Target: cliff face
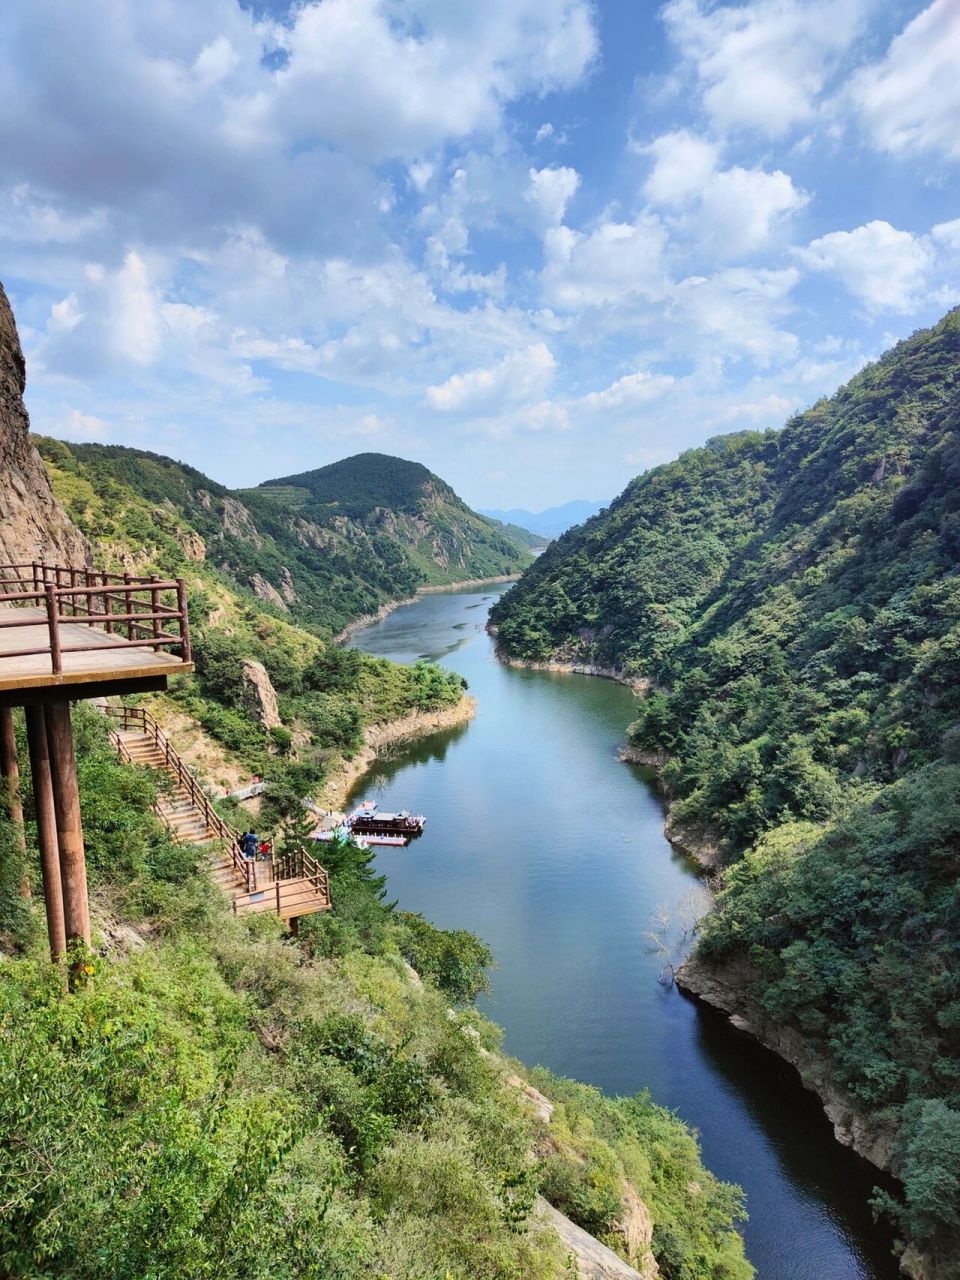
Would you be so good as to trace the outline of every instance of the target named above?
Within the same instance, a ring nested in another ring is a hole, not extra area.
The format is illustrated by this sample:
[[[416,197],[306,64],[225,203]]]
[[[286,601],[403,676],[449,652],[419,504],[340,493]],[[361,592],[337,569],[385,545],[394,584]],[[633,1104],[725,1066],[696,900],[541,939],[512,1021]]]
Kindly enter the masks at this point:
[[[0,562],[7,564],[39,560],[68,565],[82,565],[89,561],[89,546],[54,497],[40,457],[29,438],[29,420],[23,401],[25,365],[14,318],[6,293],[0,283]]]

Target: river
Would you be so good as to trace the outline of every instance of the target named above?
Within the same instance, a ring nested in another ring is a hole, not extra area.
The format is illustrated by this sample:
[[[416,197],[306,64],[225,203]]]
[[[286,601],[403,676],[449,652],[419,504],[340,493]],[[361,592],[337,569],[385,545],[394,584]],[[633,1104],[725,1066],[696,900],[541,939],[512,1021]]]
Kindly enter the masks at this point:
[[[427,815],[426,833],[407,848],[382,850],[376,861],[392,896],[440,926],[471,929],[491,944],[497,960],[492,998],[480,1007],[505,1029],[505,1050],[528,1064],[540,1063],[617,1095],[645,1088],[699,1131],[705,1162],[715,1173],[744,1187],[750,1218],[743,1226],[747,1250],[761,1280],[896,1280],[890,1234],[873,1223],[867,1200],[879,1177],[868,1164],[837,1144],[817,1100],[800,1087],[793,1071],[713,1012],[702,1008],[659,979],[665,966],[661,949],[648,937],[663,906],[675,932],[701,891],[695,868],[675,853],[663,835],[663,807],[647,771],[618,762],[617,749],[636,708],[633,692],[610,681],[583,676],[513,669],[497,663],[484,622],[500,589],[429,594],[355,635],[350,643],[372,654],[403,662],[433,659],[465,675],[479,705],[473,722],[404,747],[376,765],[354,794]]]

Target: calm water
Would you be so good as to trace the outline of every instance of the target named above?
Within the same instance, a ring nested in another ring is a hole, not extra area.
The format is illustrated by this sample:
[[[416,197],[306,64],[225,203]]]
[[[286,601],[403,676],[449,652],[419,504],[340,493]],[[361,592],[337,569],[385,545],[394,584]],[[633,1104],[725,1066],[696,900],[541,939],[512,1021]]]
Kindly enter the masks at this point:
[[[617,1094],[646,1088],[700,1131],[705,1161],[717,1174],[746,1188],[750,1220],[744,1227],[748,1253],[762,1280],[895,1280],[899,1273],[889,1253],[890,1236],[874,1225],[866,1202],[878,1175],[836,1142],[815,1098],[800,1088],[791,1070],[714,1014],[657,981],[664,963],[648,936],[659,907],[669,906],[674,919],[700,891],[695,871],[672,851],[662,833],[662,807],[645,771],[619,763],[615,753],[636,706],[631,691],[602,679],[509,669],[496,662],[484,625],[495,591],[429,595],[358,634],[353,643],[368,652],[408,663],[422,657],[439,661],[465,675],[480,707],[471,724],[425,739],[377,767],[355,794],[428,815],[426,834],[406,849],[384,849],[377,859],[393,897],[442,926],[472,929],[491,943],[498,962],[488,1014],[505,1028],[507,1051],[529,1064],[539,1063]]]

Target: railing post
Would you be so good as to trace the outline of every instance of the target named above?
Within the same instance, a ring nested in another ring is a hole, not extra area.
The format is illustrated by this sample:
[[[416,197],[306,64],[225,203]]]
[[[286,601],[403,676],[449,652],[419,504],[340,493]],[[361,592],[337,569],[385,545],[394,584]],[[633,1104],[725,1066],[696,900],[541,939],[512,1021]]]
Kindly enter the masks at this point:
[[[50,641],[52,669],[52,674],[60,674],[62,670],[62,662],[57,603],[54,586],[48,582],[45,586],[45,592],[47,619]]]
[[[129,618],[133,613],[131,597],[131,575],[129,571],[125,571],[123,576],[125,585],[124,588],[124,612],[128,615],[127,630],[127,638],[132,641],[136,639],[136,629],[135,625]]]
[[[160,605],[160,592],[154,587],[151,591],[151,612],[155,615],[153,621],[153,635],[154,639],[159,639],[162,633],[159,617],[155,616],[158,614]],[[154,583],[159,581],[158,575],[152,573],[149,580]]]
[[[180,616],[181,642],[181,657],[184,662],[192,662],[192,649],[190,637],[185,583],[183,578],[177,578],[177,606]]]
[[[110,599],[108,574],[105,572],[101,572],[101,584],[104,588],[103,597],[105,620],[105,629],[108,634],[113,634],[113,626],[111,618],[112,610],[112,602]]]
[[[278,916],[281,912],[280,891],[280,880],[276,878],[275,883],[276,907]]]
[[[32,588],[34,592],[38,592],[40,584],[39,571],[39,567],[38,562],[32,562]]]

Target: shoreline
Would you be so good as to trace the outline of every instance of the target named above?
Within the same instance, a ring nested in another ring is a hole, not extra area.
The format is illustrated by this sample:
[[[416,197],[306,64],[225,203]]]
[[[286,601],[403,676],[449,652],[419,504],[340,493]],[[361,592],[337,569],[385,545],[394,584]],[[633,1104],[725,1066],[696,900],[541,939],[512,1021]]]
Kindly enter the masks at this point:
[[[374,764],[383,748],[398,742],[417,739],[468,723],[476,713],[477,700],[466,693],[456,705],[431,711],[410,713],[395,720],[368,726],[364,731],[364,744],[350,760],[343,759],[337,768],[324,783],[317,798],[319,803],[328,808],[339,809],[344,806],[350,792]]]
[[[669,761],[668,753],[657,750],[644,750],[624,741],[618,752],[618,758],[623,762],[651,768],[655,773],[657,789],[666,802],[664,834],[669,843],[681,854],[695,863],[706,873],[716,872],[719,854],[719,843],[715,834],[708,829],[684,826],[674,821],[671,815],[671,793],[662,778],[662,770]],[[637,697],[644,697],[652,686],[652,681],[643,677],[630,677],[622,669],[601,667],[595,664],[559,659],[540,661],[512,657],[497,646],[494,655],[502,664],[513,668],[592,676],[613,681],[631,689]],[[496,635],[495,629],[489,629],[492,635]]]
[[[798,1031],[775,1025],[747,999],[740,983],[698,958],[695,950],[678,969],[674,980],[686,997],[719,1010],[737,1028],[777,1055],[798,1073],[802,1087],[817,1097],[840,1145],[847,1146],[880,1171],[897,1178],[890,1159],[895,1134],[879,1122],[863,1115],[848,1096],[838,1089],[829,1078],[829,1063],[806,1045]],[[657,788],[666,801],[663,835],[673,847],[698,864],[705,874],[716,870],[718,851],[710,831],[687,829],[670,822],[670,794],[660,775],[669,758],[665,752],[641,749],[625,742],[618,752],[619,760],[653,769]],[[544,662],[510,658],[497,647],[496,656],[505,666],[591,675],[620,682],[641,695],[650,687],[650,681],[630,681],[621,671],[559,660]],[[900,1263],[903,1271],[914,1280],[936,1280],[927,1260],[908,1244]]]
[[[488,578],[474,578],[443,584],[428,584],[418,588],[412,596],[386,602],[373,613],[362,615],[351,622],[332,639],[335,644],[344,644],[356,633],[383,620],[402,607],[415,603],[425,595],[448,593],[468,588],[498,585],[519,580],[521,573],[501,575]]]

